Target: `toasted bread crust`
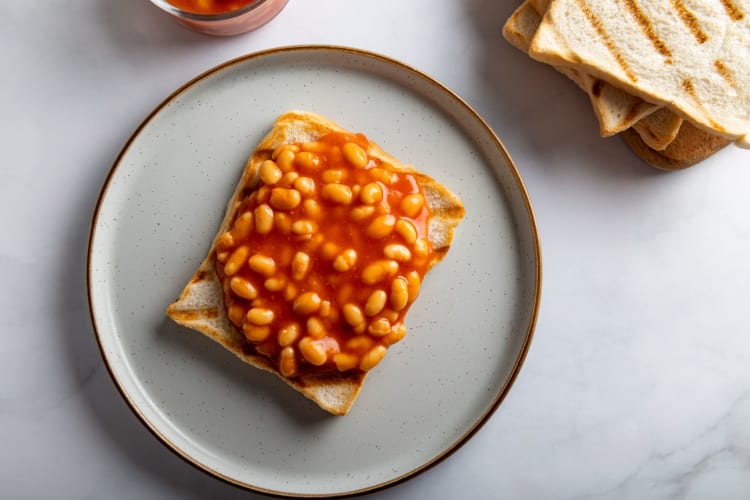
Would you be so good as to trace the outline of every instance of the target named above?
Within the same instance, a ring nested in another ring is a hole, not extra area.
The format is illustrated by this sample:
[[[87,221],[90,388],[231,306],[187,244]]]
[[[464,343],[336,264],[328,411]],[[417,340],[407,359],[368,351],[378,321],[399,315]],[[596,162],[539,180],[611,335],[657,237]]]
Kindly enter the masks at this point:
[[[293,388],[312,400],[325,410],[336,415],[344,415],[349,412],[365,381],[366,373],[361,371],[308,373],[292,378],[283,377],[274,363],[264,356],[256,354],[243,335],[230,321],[225,311],[222,285],[215,271],[215,238],[208,254],[183,291],[179,299],[167,308],[167,315],[177,323],[200,332],[217,342],[252,366],[274,373]],[[292,111],[281,115],[250,157],[227,207],[224,218],[217,233],[217,237],[227,230],[235,217],[244,196],[259,186],[258,172],[260,164],[271,157],[273,151],[282,144],[311,142],[330,132],[346,132],[346,130],[324,117],[308,112]],[[423,190],[426,202],[431,212],[428,237],[433,246],[435,258],[429,264],[430,268],[444,257],[451,243],[457,226],[464,214],[463,206],[457,197],[430,177],[404,165],[371,142],[368,154],[388,162],[397,169],[413,174]]]

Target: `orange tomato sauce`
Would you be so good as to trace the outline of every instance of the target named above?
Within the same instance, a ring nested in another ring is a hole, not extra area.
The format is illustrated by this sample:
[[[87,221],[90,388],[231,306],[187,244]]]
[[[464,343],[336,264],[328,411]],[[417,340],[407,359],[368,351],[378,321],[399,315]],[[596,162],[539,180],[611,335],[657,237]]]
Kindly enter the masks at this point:
[[[312,151],[318,162],[314,168],[295,160],[294,166],[278,172],[282,176],[269,185],[261,183],[240,201],[231,229],[217,238],[216,272],[223,284],[229,320],[248,337],[249,345],[278,364],[283,348],[292,347],[296,370],[286,369],[288,377],[311,371],[370,370],[371,361],[361,362],[374,349],[383,350],[405,335],[404,318],[434,257],[427,235],[429,211],[417,180],[413,174],[394,169],[380,160],[368,155],[365,166],[354,167],[343,152],[345,143],[354,143],[367,151],[368,139],[360,134],[330,133],[311,145],[293,144],[298,158],[301,151]],[[294,208],[273,208],[273,189],[294,190],[299,177],[313,180],[314,192],[304,190]],[[308,292],[316,294],[322,305],[312,313],[295,312],[295,299]],[[350,202],[335,201],[321,194],[329,184],[344,184],[353,194]],[[273,258],[274,268],[272,273],[261,274],[245,261],[254,255]],[[308,336],[325,356],[325,362],[310,362],[299,341]],[[292,277],[293,261],[298,252],[307,255],[309,269],[302,279]],[[373,279],[364,278],[369,263],[391,261],[385,277]],[[272,229],[261,234],[257,209],[262,205],[274,212]],[[244,298],[232,291],[232,278],[244,280],[258,293]],[[273,320],[260,326],[249,324],[249,311],[254,308],[272,315]],[[238,270],[226,271],[228,263],[239,246],[248,249]],[[366,323],[354,327],[346,317],[345,307],[360,309]],[[357,258],[351,266],[340,267],[335,261],[344,251],[353,251]],[[255,213],[253,228],[240,230],[236,224],[242,214]],[[291,342],[281,342],[281,330],[294,323],[299,333]],[[300,234],[293,229],[294,221],[310,221],[315,229],[310,233]],[[386,304],[378,310],[367,307],[371,296],[386,294]],[[394,298],[394,288],[408,282],[408,302]],[[381,195],[375,203],[363,194],[367,186],[378,185]],[[376,219],[391,218],[383,231],[371,230]],[[422,200],[417,209],[404,207],[405,196]],[[324,328],[324,334],[311,332],[310,317]],[[393,257],[393,248],[408,252],[409,258]],[[356,216],[356,209],[371,206],[369,215]],[[311,211],[307,201],[313,199],[319,210]],[[400,231],[406,224],[413,229],[412,233]],[[377,323],[388,326],[385,332],[372,324]]]

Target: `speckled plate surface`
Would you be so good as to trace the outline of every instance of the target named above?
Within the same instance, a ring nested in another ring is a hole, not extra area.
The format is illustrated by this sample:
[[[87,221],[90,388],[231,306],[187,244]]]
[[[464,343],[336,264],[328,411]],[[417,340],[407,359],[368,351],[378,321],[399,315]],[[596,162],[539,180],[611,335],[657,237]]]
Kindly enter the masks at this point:
[[[530,343],[537,314],[540,290],[540,251],[532,209],[518,173],[501,143],[480,117],[456,95],[425,74],[389,58],[349,48],[308,46],[283,48],[252,54],[216,67],[183,86],[147,117],[120,153],[103,188],[92,223],[89,251],[88,283],[91,314],[102,355],[120,392],[141,421],[166,445],[194,465],[229,482],[257,491],[290,496],[344,495],[381,488],[408,478],[441,460],[470,438],[498,407],[518,373]],[[351,130],[362,132],[390,153],[433,176],[461,197],[467,210],[448,257],[429,274],[407,319],[408,335],[372,373],[349,416],[332,417],[272,376],[246,365],[207,338],[169,322],[164,313],[204,257],[246,159],[279,114],[290,109],[303,109],[323,114]]]

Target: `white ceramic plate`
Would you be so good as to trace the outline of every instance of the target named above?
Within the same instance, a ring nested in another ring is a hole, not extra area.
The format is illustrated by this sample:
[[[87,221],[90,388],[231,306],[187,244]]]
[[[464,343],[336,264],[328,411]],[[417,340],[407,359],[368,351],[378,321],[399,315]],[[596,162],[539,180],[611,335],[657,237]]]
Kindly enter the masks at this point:
[[[275,49],[230,61],[194,79],[172,95],[147,118],[124,147],[103,188],[93,221],[89,247],[88,284],[92,319],[104,360],[123,396],[139,418],[166,445],[193,464],[225,480],[256,491],[293,496],[342,495],[382,488],[411,476],[442,459],[468,439],[486,421],[502,400],[519,370],[531,340],[540,294],[540,253],[532,209],[518,173],[500,141],[478,115],[449,90],[425,74],[385,57],[349,48],[305,46]],[[164,313],[204,257],[245,160],[278,115],[291,108],[319,112],[351,130],[360,131],[406,163],[412,163],[452,189],[463,201],[467,211],[447,258],[429,274],[407,320],[409,334],[372,373],[349,416],[331,417],[273,376],[250,367],[203,336],[173,324]]]

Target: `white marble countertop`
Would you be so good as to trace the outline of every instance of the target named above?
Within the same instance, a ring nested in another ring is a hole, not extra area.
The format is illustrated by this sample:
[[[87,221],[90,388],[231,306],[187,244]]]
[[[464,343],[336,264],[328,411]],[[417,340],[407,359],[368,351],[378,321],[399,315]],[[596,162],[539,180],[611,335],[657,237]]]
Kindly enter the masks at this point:
[[[474,438],[440,464],[406,482],[372,495],[384,499],[478,498],[551,499],[596,498],[748,498],[750,494],[750,246],[750,152],[730,147],[697,167],[678,173],[662,173],[642,164],[618,138],[600,139],[586,97],[561,75],[525,57],[502,40],[500,27],[517,0],[389,0],[370,2],[293,0],[275,20],[255,32],[228,39],[209,38],[177,26],[144,0],[30,0],[0,5],[0,111],[3,235],[0,241],[0,330],[0,495],[4,498],[255,498],[196,469],[169,451],[142,426],[119,395],[101,359],[90,325],[85,286],[86,247],[90,221],[102,183],[120,148],[154,106],[194,75],[236,56],[276,46],[312,43],[344,45],[380,52],[422,70],[457,92],[489,122],[514,157],[535,206],[544,262],[543,298],[534,341],[519,378],[500,408]]]

